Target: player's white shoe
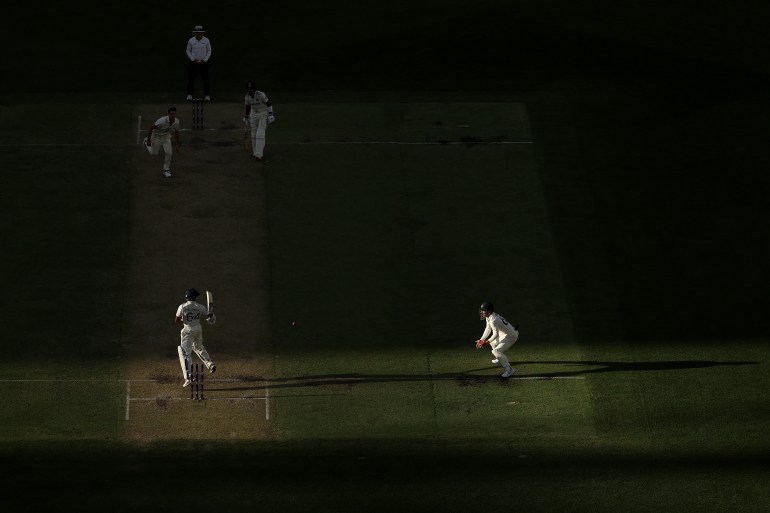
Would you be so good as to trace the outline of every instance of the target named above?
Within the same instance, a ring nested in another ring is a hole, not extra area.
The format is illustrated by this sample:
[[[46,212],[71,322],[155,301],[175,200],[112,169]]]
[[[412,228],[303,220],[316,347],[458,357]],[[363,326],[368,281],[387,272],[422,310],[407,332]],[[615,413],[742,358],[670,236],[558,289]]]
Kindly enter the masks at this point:
[[[171,173],[170,169],[168,170],[164,170],[164,172],[163,173],[165,177],[170,178],[172,176]]]
[[[508,378],[512,376],[515,372],[515,371],[516,370],[511,367],[510,367],[500,376],[503,378]]]
[[[495,358],[496,359],[491,360],[491,363],[495,364],[499,363],[499,359]]]
[[[184,387],[188,387],[191,383],[192,382],[188,379],[185,379],[185,380],[182,386]]]

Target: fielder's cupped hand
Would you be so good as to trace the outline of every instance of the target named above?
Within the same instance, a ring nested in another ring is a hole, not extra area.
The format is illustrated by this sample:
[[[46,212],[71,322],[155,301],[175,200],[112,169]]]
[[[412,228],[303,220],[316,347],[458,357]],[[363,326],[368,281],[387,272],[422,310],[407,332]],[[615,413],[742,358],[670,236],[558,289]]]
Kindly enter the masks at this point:
[[[486,341],[482,339],[480,339],[475,342],[476,349],[481,349],[486,343]]]
[[[273,123],[275,120],[275,116],[271,115],[268,115],[268,119],[267,117],[268,123]]]

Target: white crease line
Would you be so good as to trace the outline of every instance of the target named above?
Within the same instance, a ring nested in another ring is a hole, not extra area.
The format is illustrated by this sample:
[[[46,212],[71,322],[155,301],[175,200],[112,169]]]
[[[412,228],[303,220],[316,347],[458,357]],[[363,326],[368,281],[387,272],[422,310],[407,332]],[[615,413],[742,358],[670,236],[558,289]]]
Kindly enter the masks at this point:
[[[43,383],[83,383],[81,382],[90,383],[110,383],[133,382],[144,382],[157,383],[160,381],[153,379],[118,379],[114,380],[106,379],[0,379],[0,383],[6,382],[10,383],[15,382],[30,383],[34,383],[38,382]]]
[[[204,399],[196,401],[197,400],[181,397],[159,397],[130,398],[130,401],[138,401],[142,402],[153,401],[184,401],[199,402],[223,400],[267,400],[267,397],[208,397]]]
[[[397,141],[270,141],[270,145],[415,145],[419,146],[424,145],[505,145],[528,144],[535,144],[532,141],[450,141],[425,141],[419,142]],[[191,130],[181,129],[182,132],[188,131],[195,132],[201,130]],[[217,129],[206,129],[210,131],[217,131]],[[232,129],[236,131],[241,129]]]
[[[265,386],[265,412],[266,420],[270,420],[270,403],[269,399],[270,395],[269,393],[270,391],[269,386],[267,383]]]
[[[410,142],[388,141],[341,141],[275,142],[271,141],[270,144],[280,146],[325,145],[385,145],[408,146],[441,146],[464,145],[470,146],[479,145],[533,145],[535,141],[470,141],[466,142],[458,141],[434,142]],[[32,148],[37,147],[108,147],[124,147],[129,145],[117,143],[92,143],[0,143],[0,148],[7,148],[11,147],[15,148],[24,147]],[[139,140],[136,145],[142,144]],[[183,146],[186,141],[182,141]]]
[[[168,384],[169,385],[174,383],[152,379],[120,379],[116,380],[94,379],[0,379],[0,383],[117,383],[126,382],[127,384],[131,382],[144,383]],[[585,376],[521,376],[509,378],[520,380],[534,380],[585,379]],[[251,383],[260,380],[240,379],[220,379],[206,379],[207,384],[215,382],[222,383],[230,383],[234,382]],[[450,378],[442,378],[446,380],[462,378],[466,376],[458,376]],[[266,384],[266,391],[269,399],[269,386]],[[356,378],[362,382],[366,382],[366,378]],[[476,377],[486,377],[484,376],[473,376]],[[397,378],[392,381],[398,381]]]
[[[292,141],[270,141],[270,144],[283,145],[460,145],[481,144],[492,145],[499,144],[503,145],[516,144],[534,144],[533,141],[470,141],[446,141],[442,142],[438,141],[409,142],[403,141]],[[212,128],[195,129],[183,128],[179,132],[192,132],[192,133],[204,131],[213,132],[236,132],[241,133],[243,128],[230,128],[226,129]],[[140,128],[139,133],[148,131]],[[137,145],[140,141],[138,132],[137,137]]]
[[[43,383],[50,382],[59,383],[63,382],[82,383],[111,383],[134,382],[158,383],[159,384],[173,384],[174,381],[181,382],[181,378],[171,381],[165,379],[161,380],[157,379],[103,379],[0,379],[0,383],[7,382],[9,383],[18,382],[26,383],[25,382],[33,383],[38,382]],[[210,378],[205,380],[208,382],[253,382],[259,380],[239,379],[224,379]]]
[[[130,380],[127,380],[126,383],[127,390],[126,393],[126,411],[125,420],[127,421],[129,420],[130,402],[131,399],[130,394]]]
[[[388,141],[320,141],[316,142],[312,141],[306,142],[272,142],[269,144],[282,145],[402,145],[433,146],[460,145],[506,145],[529,144],[534,144],[533,141],[454,141],[412,142]]]

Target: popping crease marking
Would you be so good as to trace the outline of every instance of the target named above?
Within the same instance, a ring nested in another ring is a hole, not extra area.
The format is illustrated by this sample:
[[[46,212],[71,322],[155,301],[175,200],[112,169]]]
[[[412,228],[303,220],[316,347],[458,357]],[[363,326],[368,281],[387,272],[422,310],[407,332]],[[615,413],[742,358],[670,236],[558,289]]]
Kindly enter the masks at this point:
[[[145,402],[157,401],[161,399],[165,401],[189,401],[186,398],[166,396],[162,397],[158,396],[154,397],[131,397],[131,382],[144,382],[159,383],[158,379],[148,379],[92,380],[55,380],[0,380],[0,382],[106,382],[126,382],[126,394],[125,417],[126,422],[130,420],[130,405],[132,401]],[[269,387],[265,388],[265,397],[250,396],[244,397],[208,397],[205,401],[222,401],[265,400],[265,419],[270,421],[270,406]],[[241,382],[241,379],[212,379],[208,382]],[[211,388],[208,392],[211,393]]]
[[[524,141],[490,141],[474,140],[472,141],[415,141],[411,142],[407,141],[293,141],[281,141],[271,142],[271,144],[280,145],[503,145],[534,144],[534,141],[522,140]],[[241,132],[244,130],[240,128],[226,129],[206,128],[202,131]],[[179,132],[199,132],[202,130],[182,128]],[[142,130],[139,132],[146,132],[146,130]],[[139,140],[139,134],[136,139]]]

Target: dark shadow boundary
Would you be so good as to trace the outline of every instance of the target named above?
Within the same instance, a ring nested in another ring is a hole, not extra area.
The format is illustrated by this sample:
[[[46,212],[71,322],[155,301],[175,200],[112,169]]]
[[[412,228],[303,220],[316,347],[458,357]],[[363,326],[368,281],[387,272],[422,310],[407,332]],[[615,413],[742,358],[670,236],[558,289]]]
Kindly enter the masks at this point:
[[[664,371],[691,369],[703,369],[724,366],[756,365],[761,362],[749,361],[722,362],[707,360],[694,360],[643,362],[589,361],[526,361],[513,363],[519,370],[512,380],[501,379],[498,375],[482,376],[471,373],[490,370],[499,368],[494,366],[466,370],[458,373],[416,374],[372,374],[352,373],[311,375],[281,378],[266,378],[254,376],[237,376],[236,379],[245,382],[254,382],[254,385],[227,387],[210,387],[210,391],[238,391],[329,386],[350,386],[362,384],[404,382],[456,381],[459,386],[479,385],[486,383],[510,384],[515,383],[516,379],[535,379],[548,380],[575,377],[612,372],[631,372]],[[532,373],[522,373],[520,367],[524,365],[545,365],[543,364],[579,367],[574,370]]]

